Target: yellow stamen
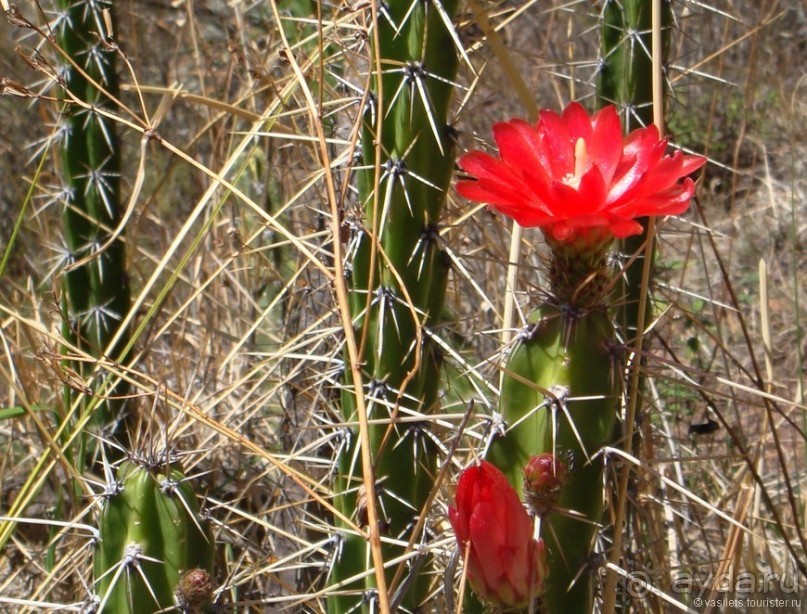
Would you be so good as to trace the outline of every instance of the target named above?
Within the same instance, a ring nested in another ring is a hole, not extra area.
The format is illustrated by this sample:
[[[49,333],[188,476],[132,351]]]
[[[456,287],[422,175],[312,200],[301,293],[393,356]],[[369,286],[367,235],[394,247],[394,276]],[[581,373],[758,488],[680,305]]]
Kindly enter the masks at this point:
[[[575,145],[575,178],[580,179],[585,171],[588,164],[589,158],[584,138],[578,138]]]

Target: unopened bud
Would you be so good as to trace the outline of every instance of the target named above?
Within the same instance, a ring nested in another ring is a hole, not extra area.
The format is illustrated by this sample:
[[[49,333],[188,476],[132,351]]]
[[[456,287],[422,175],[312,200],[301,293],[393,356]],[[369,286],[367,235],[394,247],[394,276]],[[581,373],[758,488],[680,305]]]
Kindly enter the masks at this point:
[[[211,577],[204,569],[194,568],[183,573],[178,582],[175,591],[175,597],[176,605],[181,611],[191,613],[199,611],[212,600],[214,592],[213,582]]]
[[[568,476],[567,465],[555,455],[550,452],[530,457],[524,469],[524,494],[525,502],[535,515],[541,517],[551,511],[555,506]]]

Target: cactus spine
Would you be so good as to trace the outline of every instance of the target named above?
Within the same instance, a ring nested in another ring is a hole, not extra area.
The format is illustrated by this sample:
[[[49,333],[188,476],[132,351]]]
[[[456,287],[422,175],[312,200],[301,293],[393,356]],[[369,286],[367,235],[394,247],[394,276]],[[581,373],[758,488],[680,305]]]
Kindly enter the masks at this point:
[[[603,510],[603,460],[597,453],[612,437],[621,385],[621,374],[613,361],[614,330],[604,304],[602,280],[608,278],[604,252],[578,256],[561,248],[554,251],[551,275],[553,297],[535,311],[508,359],[500,397],[501,412],[508,427],[506,434],[492,441],[488,456],[523,494],[522,471],[532,455],[552,453],[570,464],[568,477],[551,509],[543,516],[541,532],[547,548],[549,573],[543,601],[548,612],[591,612],[593,600],[593,576],[588,560],[593,548]]]
[[[83,263],[65,271],[63,303],[66,339],[91,356],[121,360],[120,350],[128,342],[122,335],[113,348],[109,346],[130,306],[130,295],[126,268],[124,242],[119,238],[110,240],[121,221],[120,188],[120,151],[114,123],[97,111],[111,106],[102,89],[115,96],[117,92],[114,43],[106,38],[105,14],[113,7],[109,0],[58,0],[61,13],[56,30],[59,44],[75,65],[68,64],[62,74],[65,91],[60,133],[61,165],[65,184],[64,231],[66,247],[66,264]],[[105,397],[116,397],[97,406],[93,424],[99,427],[114,426],[124,412],[124,401],[119,399],[128,391],[124,382],[112,388],[97,386]],[[92,376],[92,364],[77,360],[71,367],[86,380]],[[71,403],[76,399],[68,388],[66,398]],[[114,435],[119,439],[126,436],[119,430]],[[88,106],[76,104],[75,98]]]
[[[433,481],[437,451],[427,432],[427,421],[402,423],[399,418],[432,413],[438,409],[439,354],[428,329],[440,319],[447,280],[448,262],[438,243],[438,224],[453,168],[454,150],[448,112],[458,61],[449,20],[457,1],[394,0],[380,5],[371,39],[377,41],[380,66],[375,67],[372,90],[365,112],[362,140],[362,166],[357,175],[362,211],[347,214],[351,232],[347,268],[355,333],[363,348],[362,363],[369,418],[386,422],[372,426],[370,435],[376,484],[385,537],[408,541]],[[341,453],[336,502],[343,512],[361,522],[363,489],[355,443],[359,440],[354,429],[350,444]],[[369,554],[361,537],[347,536],[334,569],[334,582],[365,572]],[[412,610],[425,599],[427,575],[413,570],[404,581],[401,604]],[[352,596],[333,598],[330,610],[344,612],[360,603],[356,592],[372,591],[370,580],[344,587]],[[356,422],[353,382],[347,381],[341,396],[345,421]],[[402,548],[389,546],[385,552],[385,561],[402,553]],[[376,169],[376,155],[380,153],[380,169]]]
[[[99,524],[99,540],[95,548],[94,569],[95,586],[105,612],[137,614],[151,613],[175,605],[175,592],[182,573],[194,569],[212,572],[213,540],[209,530],[202,523],[195,494],[189,482],[177,467],[167,466],[154,469],[126,460],[118,469],[116,482],[103,503]]]

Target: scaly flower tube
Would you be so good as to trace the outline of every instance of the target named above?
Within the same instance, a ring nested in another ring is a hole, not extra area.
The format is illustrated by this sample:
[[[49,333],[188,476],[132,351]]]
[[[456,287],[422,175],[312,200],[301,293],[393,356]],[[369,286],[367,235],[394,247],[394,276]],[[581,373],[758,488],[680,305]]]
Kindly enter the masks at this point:
[[[468,578],[474,590],[483,601],[505,607],[525,607],[530,600],[541,595],[546,574],[545,554],[543,541],[533,539],[533,523],[515,491],[501,472],[490,463],[483,461],[478,465],[466,469],[460,477],[456,494],[456,504],[449,509],[449,517],[466,564]]]
[[[563,245],[575,245],[582,249],[599,249],[614,239],[641,233],[642,227],[635,218],[647,216],[679,215],[686,210],[694,192],[694,182],[686,177],[707,162],[702,156],[684,155],[679,151],[666,155],[667,142],[654,126],[638,129],[623,138],[619,117],[614,106],[607,106],[590,117],[579,103],[573,102],[560,114],[544,109],[536,125],[517,119],[494,125],[493,134],[499,149],[500,159],[480,151],[469,152],[458,160],[459,166],[476,180],[459,181],[455,189],[463,196],[473,201],[484,202],[526,227],[540,227],[550,242]]]

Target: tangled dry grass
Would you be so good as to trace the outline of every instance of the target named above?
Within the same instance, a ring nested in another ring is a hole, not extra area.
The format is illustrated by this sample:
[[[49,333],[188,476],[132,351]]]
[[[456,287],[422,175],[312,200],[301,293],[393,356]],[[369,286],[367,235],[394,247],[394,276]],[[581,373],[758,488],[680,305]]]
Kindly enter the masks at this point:
[[[226,611],[324,611],[324,579],[333,558],[334,529],[321,519],[341,438],[338,397],[342,335],[332,290],[332,243],[324,175],[332,171],[346,210],[356,204],[350,181],[360,97],[367,82],[366,11],[357,3],[321,4],[322,23],[294,16],[303,3],[126,0],[116,3],[118,39],[129,64],[123,70],[123,99],[133,119],[123,127],[125,194],[134,194],[126,235],[135,308],[136,355],[124,375],[132,382],[140,421],[135,447],[142,454],[170,448],[182,456],[216,536],[219,601]],[[672,591],[675,574],[752,571],[803,579],[807,570],[806,428],[803,312],[807,200],[805,72],[799,60],[807,47],[807,12],[798,2],[675,2],[677,18],[669,127],[676,144],[711,157],[691,213],[663,226],[653,322],[645,349],[648,388],[640,414],[641,441],[629,459],[614,452],[612,466],[636,463],[621,563],[625,573],[643,573],[657,592],[685,602],[691,597]],[[0,411],[0,603],[14,611],[86,607],[91,526],[101,477],[77,475],[61,453],[55,415],[64,415],[62,388],[72,377],[60,361],[59,270],[53,266],[60,247],[58,166],[49,143],[55,110],[52,81],[25,61],[35,48],[52,60],[56,50],[35,33],[4,23],[0,51],[4,78],[0,241],[4,254],[0,294],[0,374],[4,389]],[[496,402],[509,229],[502,220],[451,195],[441,238],[452,261],[448,306],[453,316],[440,335],[451,340],[443,380],[444,412],[435,422],[449,476],[430,510],[434,530],[447,532],[433,553],[447,565],[455,547],[443,515],[453,476],[484,440]],[[596,2],[486,3],[511,60],[541,107],[592,97],[597,63]],[[463,149],[488,141],[491,122],[526,112],[473,16],[472,0],[458,27],[474,70],[464,65],[453,117]],[[538,232],[524,234],[517,314],[523,318],[540,292],[543,249]],[[652,592],[632,604],[635,611],[660,611],[674,606]],[[445,611],[452,584],[434,579],[434,611]],[[313,121],[323,122],[332,168],[324,169]],[[42,24],[49,7],[28,2],[18,7],[28,19]],[[65,498],[64,481],[80,477],[81,490]],[[475,403],[462,438],[454,438],[472,399]],[[277,16],[294,44],[283,47]],[[302,76],[316,85],[308,100]]]

